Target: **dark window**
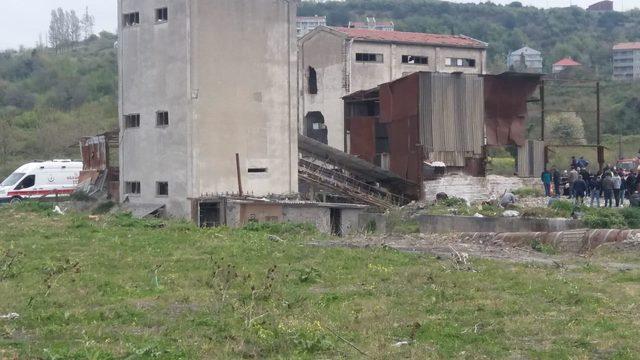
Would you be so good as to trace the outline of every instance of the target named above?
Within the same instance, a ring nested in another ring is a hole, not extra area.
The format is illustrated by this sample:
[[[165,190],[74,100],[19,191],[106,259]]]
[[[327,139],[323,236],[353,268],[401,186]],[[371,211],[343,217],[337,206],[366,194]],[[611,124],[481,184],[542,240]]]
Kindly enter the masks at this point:
[[[35,175],[30,175],[26,177],[20,182],[20,184],[15,187],[15,190],[27,189],[33,187],[35,184]]]
[[[166,8],[160,8],[156,9],[155,13],[156,15],[156,22],[164,22],[168,21],[168,8],[164,7]]]
[[[424,56],[403,55],[402,58],[402,63],[406,64],[427,65],[428,63],[428,57]]]
[[[317,79],[317,75],[316,71],[313,67],[309,67],[308,82],[308,88],[309,94],[317,94],[318,92]]]
[[[168,182],[157,182],[156,185],[156,195],[159,196],[168,196],[169,194],[169,186]]]
[[[476,65],[476,60],[474,59],[460,58],[446,58],[445,60],[445,64],[446,66],[455,67],[475,67]]]
[[[265,173],[267,172],[267,168],[249,168],[248,171],[250,173]]]
[[[141,22],[140,21],[139,12],[130,12],[132,13],[127,13],[123,15],[123,26],[126,27],[137,25]]]
[[[163,126],[168,126],[169,124],[169,115],[168,111],[158,111],[156,114],[156,126],[162,127]]]
[[[125,194],[134,195],[139,195],[141,192],[141,186],[140,182],[136,181],[132,182],[125,182],[125,191],[124,189]]]
[[[124,116],[124,127],[127,128],[136,128],[140,127],[140,114],[129,114]]]
[[[360,53],[356,53],[356,61],[359,62],[375,62],[382,63],[383,61],[383,54]]]

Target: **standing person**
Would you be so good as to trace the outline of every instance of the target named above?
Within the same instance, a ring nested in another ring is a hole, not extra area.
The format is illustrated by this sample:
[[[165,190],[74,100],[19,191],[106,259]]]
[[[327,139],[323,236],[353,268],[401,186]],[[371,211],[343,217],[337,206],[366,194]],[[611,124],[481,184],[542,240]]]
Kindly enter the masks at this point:
[[[622,182],[620,177],[618,173],[614,172],[612,177],[613,187],[613,194],[615,201],[615,206],[618,207],[620,206],[620,191]]]
[[[561,179],[561,175],[560,173],[555,166],[553,167],[552,168],[552,176],[554,187],[554,193],[556,197],[560,197],[561,196],[560,187]]]
[[[585,169],[588,167],[589,163],[582,155],[577,161],[577,166],[584,170]],[[585,180],[587,179],[582,179]]]
[[[630,201],[631,195],[635,194],[635,190],[637,186],[637,179],[636,175],[635,170],[632,170],[626,179],[626,187],[625,185],[627,197]]]
[[[610,172],[606,172],[603,176],[602,182],[601,185],[603,193],[605,200],[605,207],[612,207],[613,189],[614,186],[611,173]]]
[[[573,187],[579,176],[579,169],[574,168],[569,172],[568,179],[569,185],[569,189],[570,195],[569,193],[569,198],[573,198],[574,196],[574,191]]]
[[[570,168],[572,169],[576,169],[578,167],[576,158],[574,157],[576,156],[572,156],[571,159]]]
[[[594,201],[599,209],[600,206],[600,200],[602,188],[602,181],[600,171],[594,176],[590,176],[589,186],[591,199],[590,203],[590,207],[594,207]]]
[[[579,173],[580,174],[587,185],[587,195],[589,192],[589,187],[591,175],[590,174],[584,167],[581,167],[581,169]],[[581,158],[582,160],[582,157]]]
[[[583,179],[581,175],[579,175],[577,180],[574,183],[574,188],[575,204],[578,205],[582,205],[584,202],[584,198],[586,194],[587,190],[587,185],[585,181]]]
[[[541,175],[541,179],[544,187],[546,197],[550,197],[551,195],[551,188],[552,174],[545,168]]]

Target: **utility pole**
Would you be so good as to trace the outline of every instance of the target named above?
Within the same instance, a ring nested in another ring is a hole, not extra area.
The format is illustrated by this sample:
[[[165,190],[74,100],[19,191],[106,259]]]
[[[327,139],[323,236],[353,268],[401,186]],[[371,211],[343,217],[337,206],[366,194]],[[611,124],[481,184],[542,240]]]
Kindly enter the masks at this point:
[[[545,111],[545,85],[544,80],[541,80],[540,91],[541,114],[541,141],[545,141],[545,125],[546,121],[545,116],[546,116]]]
[[[601,117],[600,94],[600,83],[599,80],[596,84],[596,127],[597,127],[596,131],[597,153],[599,168],[600,171],[602,171],[604,164],[604,149],[601,144]]]

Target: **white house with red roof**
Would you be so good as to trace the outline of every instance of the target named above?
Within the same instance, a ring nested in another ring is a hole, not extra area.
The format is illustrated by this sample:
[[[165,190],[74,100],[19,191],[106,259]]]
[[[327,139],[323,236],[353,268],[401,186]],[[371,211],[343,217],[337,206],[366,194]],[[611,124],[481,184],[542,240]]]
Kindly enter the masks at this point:
[[[348,148],[345,131],[343,97],[355,91],[369,89],[418,71],[479,74],[486,74],[486,57],[487,43],[462,35],[448,35],[331,27],[321,26],[299,39],[300,88],[300,133],[326,143],[337,149],[344,150]]]
[[[613,80],[634,80],[640,78],[640,42],[629,42],[625,43],[620,43],[613,46]]]
[[[567,69],[580,67],[583,65],[582,64],[574,60],[570,57],[566,57],[553,64],[552,69],[553,74],[559,73]]]

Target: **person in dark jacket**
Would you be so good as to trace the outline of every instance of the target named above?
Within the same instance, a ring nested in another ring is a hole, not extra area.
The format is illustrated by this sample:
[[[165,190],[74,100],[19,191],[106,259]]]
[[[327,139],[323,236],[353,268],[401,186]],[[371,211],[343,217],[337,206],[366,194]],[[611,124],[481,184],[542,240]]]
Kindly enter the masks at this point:
[[[591,200],[590,203],[590,207],[594,207],[594,201],[599,209],[600,206],[600,200],[602,189],[602,183],[601,174],[599,173],[594,176],[591,176],[589,182],[589,188]]]
[[[583,179],[581,175],[579,175],[577,180],[574,183],[573,188],[575,199],[575,203],[581,206],[584,202],[584,198],[586,194],[587,190],[587,185],[585,181]]]
[[[612,207],[613,203],[613,192],[614,184],[612,178],[612,176],[610,172],[606,172],[603,176],[604,176],[602,182],[602,191],[604,196],[605,202],[605,207]]]
[[[627,176],[626,181],[626,187],[625,185],[627,199],[629,199],[630,201],[631,195],[635,194],[635,190],[637,187],[637,179],[635,171],[633,171]]]
[[[554,186],[554,193],[556,197],[560,197],[562,195],[560,191],[561,175],[559,171],[558,171],[556,167],[552,167],[552,178]]]
[[[572,169],[576,169],[578,165],[577,166],[577,161],[574,155],[573,157],[572,155],[571,159],[570,168]]]

